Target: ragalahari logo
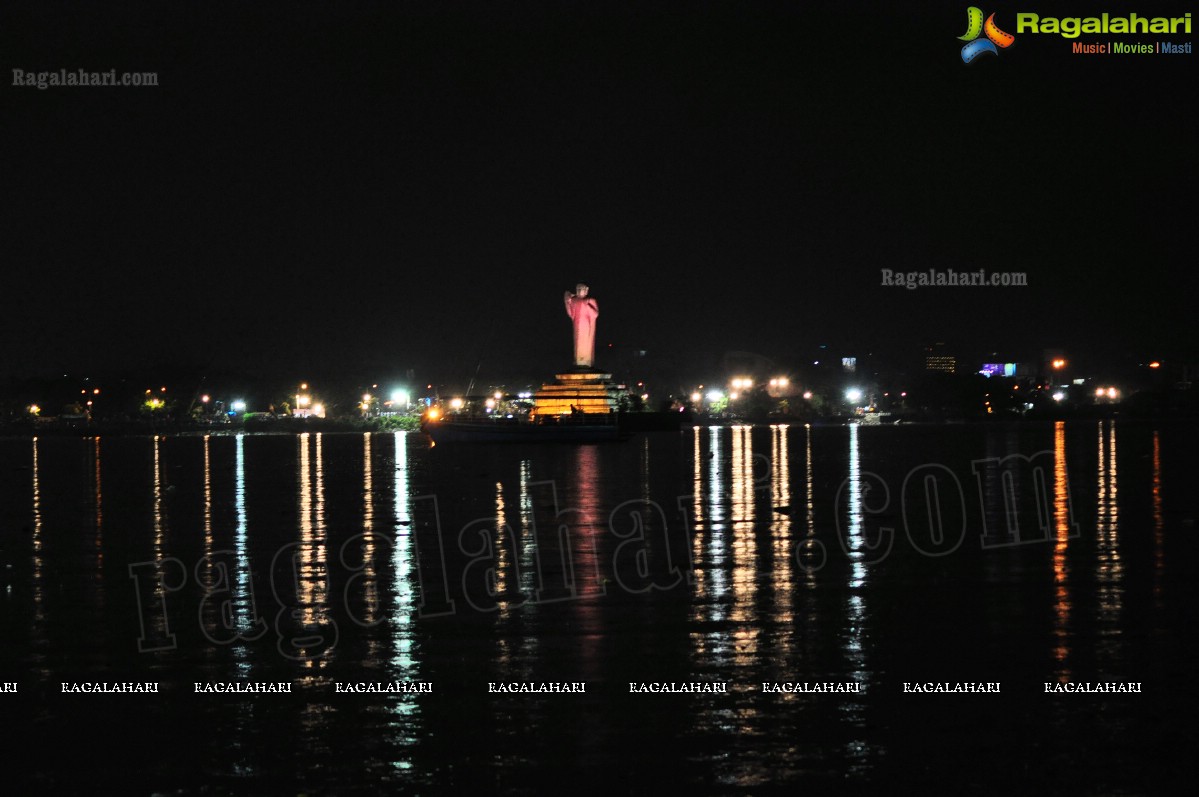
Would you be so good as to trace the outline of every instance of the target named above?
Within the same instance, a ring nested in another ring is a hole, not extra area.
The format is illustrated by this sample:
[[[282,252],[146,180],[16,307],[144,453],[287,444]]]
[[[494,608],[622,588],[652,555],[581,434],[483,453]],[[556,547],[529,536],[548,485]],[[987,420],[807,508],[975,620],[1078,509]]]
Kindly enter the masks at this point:
[[[971,6],[967,10],[967,31],[959,40],[969,42],[962,48],[961,56],[964,63],[968,64],[984,52],[998,55],[998,48],[1006,49],[1012,45],[1015,37],[999,29],[994,21],[994,13],[987,17],[984,24],[983,13],[980,8]],[[984,32],[986,38],[979,38]]]

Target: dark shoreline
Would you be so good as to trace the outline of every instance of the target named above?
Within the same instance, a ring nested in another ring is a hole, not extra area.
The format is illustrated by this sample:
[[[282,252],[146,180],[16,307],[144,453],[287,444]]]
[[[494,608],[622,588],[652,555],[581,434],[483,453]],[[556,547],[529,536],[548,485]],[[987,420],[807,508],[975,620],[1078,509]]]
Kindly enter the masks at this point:
[[[0,438],[27,437],[75,437],[177,435],[298,434],[309,432],[380,433],[417,430],[417,419],[299,419],[281,418],[270,420],[251,419],[243,422],[218,424],[167,422],[123,421],[80,422],[76,421],[41,423],[20,422],[0,425]]]
[[[380,424],[375,421],[307,419],[303,420],[281,419],[267,422],[221,425],[145,423],[44,424],[36,426],[28,423],[0,425],[0,439],[65,438],[74,437],[83,439],[107,436],[133,437],[163,435],[175,436],[296,435],[307,433],[393,433],[399,431],[421,432],[417,424]],[[652,424],[632,429],[633,433],[681,431],[694,427],[801,425],[828,427],[854,425],[886,427],[926,427],[1003,425],[1032,426],[1067,421],[1071,422],[1117,420],[1123,423],[1185,423],[1199,420],[1188,414],[1161,416],[1129,415],[1120,413],[1092,414],[1079,413],[1016,418],[943,418],[901,419],[872,424],[846,417],[828,418],[777,417],[773,418],[687,418],[676,428],[665,428]]]

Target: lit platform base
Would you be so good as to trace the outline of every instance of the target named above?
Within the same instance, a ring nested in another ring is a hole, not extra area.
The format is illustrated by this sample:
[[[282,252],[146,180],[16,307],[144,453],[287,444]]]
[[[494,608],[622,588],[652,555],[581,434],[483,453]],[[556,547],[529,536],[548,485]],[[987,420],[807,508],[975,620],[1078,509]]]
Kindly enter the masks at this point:
[[[556,374],[554,383],[545,383],[534,396],[534,407],[531,413],[535,416],[568,415],[574,412],[597,414],[616,412],[618,405],[618,397],[624,390],[611,382],[611,374],[581,371]]]

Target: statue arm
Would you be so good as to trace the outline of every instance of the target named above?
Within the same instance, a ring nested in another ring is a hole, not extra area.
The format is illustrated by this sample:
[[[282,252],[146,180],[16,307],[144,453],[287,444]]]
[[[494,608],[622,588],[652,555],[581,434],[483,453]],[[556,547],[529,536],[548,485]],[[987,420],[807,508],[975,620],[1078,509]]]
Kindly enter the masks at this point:
[[[564,304],[567,315],[573,317],[572,308],[572,303],[574,296],[569,290],[564,293]]]

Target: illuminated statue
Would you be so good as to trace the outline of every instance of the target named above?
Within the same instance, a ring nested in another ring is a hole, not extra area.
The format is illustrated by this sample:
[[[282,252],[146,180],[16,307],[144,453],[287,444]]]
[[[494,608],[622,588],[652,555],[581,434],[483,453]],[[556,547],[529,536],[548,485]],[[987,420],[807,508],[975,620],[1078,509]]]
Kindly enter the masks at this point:
[[[564,298],[566,311],[573,321],[574,339],[574,365],[579,368],[592,368],[594,359],[595,323],[598,314],[598,305],[595,299],[588,296],[589,287],[584,284],[577,284],[575,293],[566,292]]]

